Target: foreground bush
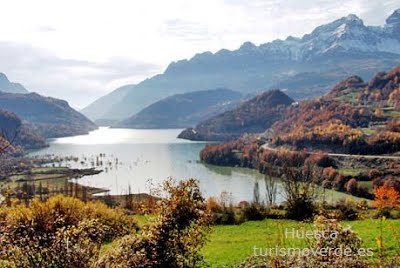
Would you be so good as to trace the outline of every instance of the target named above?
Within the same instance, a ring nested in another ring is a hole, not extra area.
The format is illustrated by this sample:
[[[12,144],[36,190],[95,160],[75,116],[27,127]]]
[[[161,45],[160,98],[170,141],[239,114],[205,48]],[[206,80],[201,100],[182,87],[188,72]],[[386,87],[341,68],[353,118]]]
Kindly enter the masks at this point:
[[[102,243],[109,241],[119,236],[125,236],[137,228],[136,222],[120,210],[116,209],[111,209],[99,202],[91,202],[85,203],[72,197],[56,196],[44,202],[34,200],[28,205],[18,205],[10,207],[4,207],[0,209],[0,266],[13,267],[91,267],[98,257],[98,253]]]
[[[206,203],[201,194],[197,183],[193,180],[180,182],[178,185],[174,185],[171,181],[167,181],[163,187],[168,194],[168,198],[160,200],[156,209],[156,213],[157,217],[155,222],[149,224],[144,227],[140,234],[126,236],[122,239],[107,253],[97,263],[96,267],[151,267],[156,268],[171,267],[169,268],[197,267],[201,265],[202,261],[202,256],[198,253],[205,242],[205,236],[211,220],[208,212]]]

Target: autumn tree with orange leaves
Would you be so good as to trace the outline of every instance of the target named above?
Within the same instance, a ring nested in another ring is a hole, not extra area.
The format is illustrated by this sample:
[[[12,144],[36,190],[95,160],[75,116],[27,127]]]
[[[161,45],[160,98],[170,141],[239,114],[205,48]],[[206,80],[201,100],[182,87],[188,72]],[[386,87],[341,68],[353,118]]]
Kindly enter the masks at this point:
[[[395,189],[392,187],[382,186],[375,189],[374,192],[375,197],[374,204],[378,209],[388,208],[392,208],[397,207],[400,203],[400,193]]]

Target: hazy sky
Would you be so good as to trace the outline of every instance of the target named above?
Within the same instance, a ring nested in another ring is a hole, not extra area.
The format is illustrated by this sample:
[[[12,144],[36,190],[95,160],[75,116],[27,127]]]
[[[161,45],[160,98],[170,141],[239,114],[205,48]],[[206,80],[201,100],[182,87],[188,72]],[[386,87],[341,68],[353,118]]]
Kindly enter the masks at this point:
[[[311,31],[317,26],[352,13],[362,18],[367,25],[383,25],[386,17],[392,13],[394,9],[400,8],[400,0],[356,0],[352,1],[336,0],[193,0],[79,0],[14,0],[6,1],[0,0],[0,72],[4,72],[12,81],[21,82],[26,88],[44,95],[66,99],[72,106],[82,108],[97,98],[124,84],[137,83],[145,78],[164,71],[170,61],[191,57],[196,53],[206,51],[215,52],[222,48],[237,49],[244,41],[250,41],[256,44],[264,43],[277,38],[285,38],[289,35],[300,36]]]

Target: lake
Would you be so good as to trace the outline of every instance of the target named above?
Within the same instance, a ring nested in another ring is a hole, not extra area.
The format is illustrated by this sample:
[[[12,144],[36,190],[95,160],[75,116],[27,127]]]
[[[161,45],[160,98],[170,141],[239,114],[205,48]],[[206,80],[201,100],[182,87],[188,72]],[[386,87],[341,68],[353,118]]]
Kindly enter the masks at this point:
[[[212,196],[219,197],[222,192],[228,193],[234,203],[244,200],[252,202],[255,182],[259,182],[260,196],[265,198],[265,186],[263,176],[254,170],[239,168],[210,166],[199,162],[199,153],[205,146],[205,142],[193,142],[176,138],[182,129],[153,129],[149,130],[137,129],[114,129],[102,127],[86,135],[53,139],[49,140],[50,147],[33,152],[32,155],[54,155],[64,157],[74,156],[80,159],[65,161],[60,164],[75,168],[95,167],[104,171],[100,175],[87,176],[76,181],[83,185],[108,189],[110,193],[118,195],[127,193],[130,186],[132,193],[149,193],[152,185],[156,185],[170,177],[177,180],[192,178],[199,180],[202,193],[207,197]],[[277,201],[282,201],[282,197],[278,194]]]
[[[67,158],[58,165],[74,168],[94,168],[103,170],[101,174],[81,178],[73,181],[83,185],[107,189],[111,195],[127,194],[130,187],[132,193],[151,193],[151,189],[170,177],[176,180],[194,178],[199,181],[202,192],[205,197],[213,196],[220,197],[223,192],[234,204],[243,201],[253,201],[256,182],[259,187],[260,198],[265,201],[266,193],[265,189],[264,176],[256,171],[251,169],[230,167],[221,167],[204,164],[199,161],[199,153],[205,146],[206,142],[194,142],[175,138],[183,129],[114,129],[103,127],[93,131],[86,135],[53,139],[49,140],[50,147],[29,153],[33,155],[53,155]],[[352,199],[357,201],[358,198],[336,191],[319,189],[321,199],[324,194],[324,199],[329,203],[335,202],[340,199]],[[277,191],[276,202],[280,203],[284,200],[281,183],[277,179]]]

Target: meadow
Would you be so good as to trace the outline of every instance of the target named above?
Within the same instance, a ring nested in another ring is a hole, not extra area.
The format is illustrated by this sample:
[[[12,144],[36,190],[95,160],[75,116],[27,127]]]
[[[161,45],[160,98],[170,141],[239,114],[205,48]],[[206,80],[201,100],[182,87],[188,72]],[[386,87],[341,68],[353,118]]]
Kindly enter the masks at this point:
[[[262,221],[252,221],[246,222],[240,225],[229,225],[213,226],[207,243],[201,252],[209,266],[215,268],[237,267],[241,263],[249,256],[253,254],[253,247],[263,248],[274,248],[278,246],[286,248],[305,248],[310,243],[305,239],[292,238],[290,234],[285,238],[285,229],[292,230],[312,230],[313,224],[289,220],[266,219]],[[378,246],[375,239],[380,235],[380,221],[377,219],[363,219],[365,220],[347,221],[340,222],[343,227],[350,226],[359,236],[362,239],[364,248],[371,248],[375,251],[371,261],[378,262],[379,258]],[[388,220],[383,220],[383,253],[384,257],[390,257],[400,252],[400,220]]]

